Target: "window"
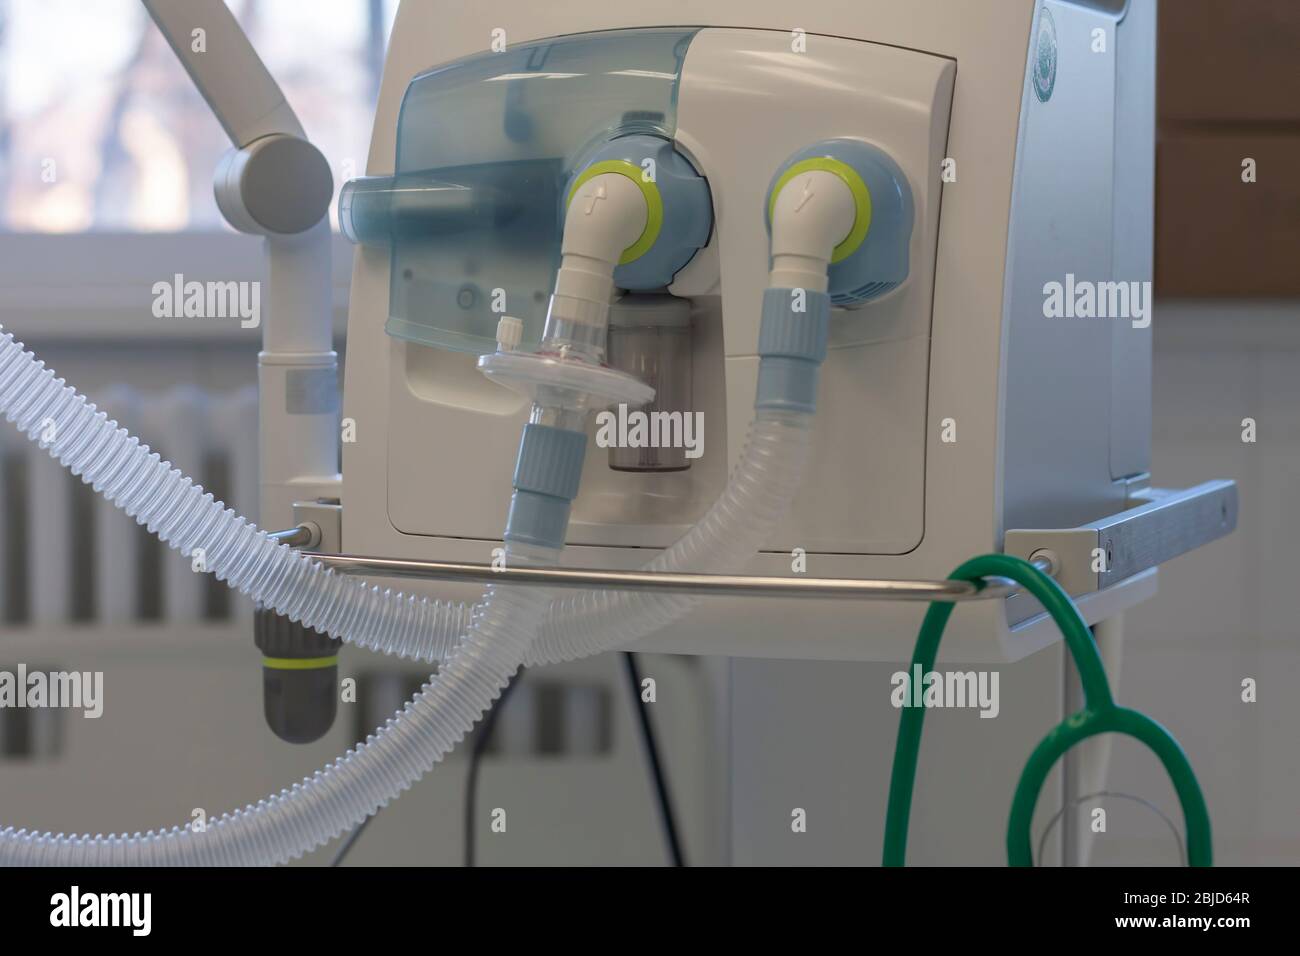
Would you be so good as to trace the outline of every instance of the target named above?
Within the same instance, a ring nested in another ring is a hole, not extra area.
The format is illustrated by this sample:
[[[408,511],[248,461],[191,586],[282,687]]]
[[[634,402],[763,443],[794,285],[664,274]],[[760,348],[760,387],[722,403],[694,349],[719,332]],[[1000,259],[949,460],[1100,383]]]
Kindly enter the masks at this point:
[[[212,195],[212,172],[230,143],[138,0],[0,0],[0,230],[26,233],[219,231],[225,227]],[[344,180],[363,173],[387,35],[397,8],[394,0],[230,0],[229,5],[312,138],[333,166],[336,190]]]

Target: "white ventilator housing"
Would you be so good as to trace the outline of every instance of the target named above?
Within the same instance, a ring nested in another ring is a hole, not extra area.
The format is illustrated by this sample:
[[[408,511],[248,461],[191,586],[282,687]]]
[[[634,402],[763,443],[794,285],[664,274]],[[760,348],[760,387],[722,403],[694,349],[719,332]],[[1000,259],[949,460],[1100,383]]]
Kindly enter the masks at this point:
[[[714,219],[708,242],[666,290],[690,304],[690,394],[703,423],[703,455],[682,471],[611,470],[608,451],[589,440],[582,493],[573,505],[565,565],[635,569],[682,536],[717,500],[743,451],[758,371],[759,315],[768,282],[818,289],[817,265],[782,249],[783,232],[768,233],[764,198],[776,171],[809,145],[839,138],[869,143],[898,163],[914,206],[905,281],[857,308],[833,309],[808,473],[787,515],[734,570],[760,574],[893,579],[942,578],[969,556],[1003,549],[1008,529],[1069,528],[1124,509],[1149,470],[1151,330],[1126,319],[1047,319],[1043,282],[1067,276],[1141,283],[1151,278],[1154,14],[1145,3],[1006,2],[960,16],[948,0],[805,3],[797,12],[775,0],[543,6],[488,0],[449,14],[445,3],[405,3],[395,22],[367,169],[371,177],[393,174],[400,106],[411,80],[431,67],[485,53],[497,27],[505,27],[507,48],[592,31],[698,24],[684,51],[676,88],[673,145],[708,182]],[[358,250],[351,294],[344,415],[357,422],[356,442],[343,445],[343,550],[355,554],[482,562],[499,546],[511,457],[528,402],[476,373],[474,356],[418,344],[380,332],[393,309],[390,257],[377,248]],[[876,660],[908,657],[923,608],[904,603],[709,598],[671,629],[647,635],[637,647],[685,653]],[[972,603],[955,616],[945,650],[959,647],[964,660],[1016,660],[1056,640],[1055,630],[1026,599]],[[536,78],[497,83],[505,117],[563,98],[569,74],[537,56]],[[1153,594],[1157,572],[1150,568],[1079,597],[1088,621],[1103,619]],[[779,201],[798,205],[805,190],[846,188],[827,172],[806,172]],[[1094,29],[1109,38],[1105,55],[1089,48]]]

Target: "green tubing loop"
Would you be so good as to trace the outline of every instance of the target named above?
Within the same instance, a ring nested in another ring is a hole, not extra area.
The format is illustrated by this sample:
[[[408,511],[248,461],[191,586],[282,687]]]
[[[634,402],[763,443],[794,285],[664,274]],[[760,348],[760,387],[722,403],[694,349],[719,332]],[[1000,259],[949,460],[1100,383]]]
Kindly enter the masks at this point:
[[[1041,789],[1053,765],[1075,744],[1100,733],[1122,733],[1143,742],[1158,757],[1172,781],[1184,814],[1189,865],[1212,866],[1211,826],[1204,798],[1186,755],[1174,737],[1166,729],[1143,714],[1115,705],[1102,663],[1090,631],[1071,599],[1053,579],[1022,559],[1006,555],[992,554],[971,559],[957,568],[949,578],[984,585],[990,576],[1013,580],[1033,595],[1044,607],[1060,629],[1081,678],[1086,705],[1049,732],[1031,754],[1014,793],[1007,834],[1008,863],[1013,866],[1032,866],[1031,820]],[[904,866],[909,822],[925,707],[903,708],[890,781],[883,854],[884,866]],[[913,656],[911,674],[919,665],[923,674],[933,670],[941,637],[954,606],[951,602],[932,602],[924,619]]]

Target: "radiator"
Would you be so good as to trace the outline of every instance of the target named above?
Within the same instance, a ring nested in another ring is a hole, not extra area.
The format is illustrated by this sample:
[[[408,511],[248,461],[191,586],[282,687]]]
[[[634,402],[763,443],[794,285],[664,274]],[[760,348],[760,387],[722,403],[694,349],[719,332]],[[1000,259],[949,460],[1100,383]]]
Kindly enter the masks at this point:
[[[251,619],[251,604],[208,575],[194,572],[190,559],[169,549],[52,460],[47,453],[7,426],[0,443],[0,603],[8,625],[143,621],[176,622]],[[254,517],[257,499],[257,395],[254,387],[216,395],[189,386],[148,393],[126,385],[115,385],[92,397],[109,415],[239,513]]]

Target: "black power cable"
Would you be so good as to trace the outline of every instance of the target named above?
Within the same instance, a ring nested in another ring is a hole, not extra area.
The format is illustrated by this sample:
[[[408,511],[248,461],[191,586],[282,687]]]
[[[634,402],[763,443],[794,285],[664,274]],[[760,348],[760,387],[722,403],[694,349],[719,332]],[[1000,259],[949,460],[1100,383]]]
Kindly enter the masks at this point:
[[[508,698],[522,680],[524,671],[522,667],[502,691],[495,704],[485,717],[473,744],[466,778],[464,808],[464,867],[476,867],[476,808],[479,772],[482,759],[488,747],[499,715],[503,712]]]
[[[623,653],[625,673],[644,747],[649,772],[652,779],[670,860],[674,866],[686,866],[676,821],[676,816],[648,705],[641,697],[642,678],[636,655],[631,652]],[[498,717],[504,709],[508,696],[521,680],[523,669],[503,691],[492,710],[488,713],[474,742],[466,778],[464,822],[464,866],[476,866],[476,811],[479,771],[482,759],[489,745]]]
[[[642,679],[638,662],[635,653],[626,651],[623,655],[626,676],[639,724],[649,771],[654,784],[659,812],[672,865],[677,867],[686,866],[678,832],[676,818],[666,775],[661,759],[648,703],[642,697]]]
[[[331,868],[340,866],[364,831],[380,812],[377,810],[367,817],[350,832],[329,865]]]
[[[465,808],[465,837],[464,866],[471,867],[475,865],[475,809],[479,766],[490,740],[497,719],[514,687],[519,683],[523,673],[522,667],[517,675],[504,689],[484,719],[472,749],[466,781]],[[364,831],[378,814],[378,810],[363,821],[349,833],[330,864],[331,868],[340,866]]]

